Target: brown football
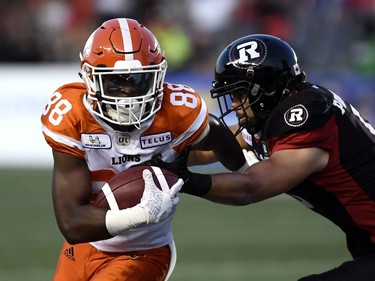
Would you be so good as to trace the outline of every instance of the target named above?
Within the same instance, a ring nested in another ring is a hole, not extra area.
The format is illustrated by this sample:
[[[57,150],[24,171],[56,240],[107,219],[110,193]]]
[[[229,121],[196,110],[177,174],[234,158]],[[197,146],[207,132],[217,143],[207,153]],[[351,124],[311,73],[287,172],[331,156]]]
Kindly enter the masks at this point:
[[[94,201],[94,205],[107,209],[123,209],[132,207],[138,204],[142,197],[145,183],[142,175],[145,168],[152,172],[154,181],[157,186],[160,190],[166,190],[171,188],[178,180],[178,176],[170,171],[162,168],[151,166],[134,166],[121,172],[113,177],[105,184],[97,195]]]

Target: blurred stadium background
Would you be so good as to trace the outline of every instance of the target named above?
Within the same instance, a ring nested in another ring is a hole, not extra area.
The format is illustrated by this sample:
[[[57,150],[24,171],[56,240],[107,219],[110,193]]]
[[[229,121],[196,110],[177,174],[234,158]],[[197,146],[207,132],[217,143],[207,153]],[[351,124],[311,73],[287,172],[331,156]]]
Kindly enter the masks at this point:
[[[105,0],[16,0],[10,1],[0,0],[0,96],[1,100],[0,121],[0,183],[2,229],[0,236],[0,280],[27,280],[31,281],[50,280],[62,240],[54,219],[50,195],[51,168],[52,162],[50,151],[41,134],[39,118],[50,95],[61,84],[79,80],[79,66],[78,55],[90,33],[106,19],[116,17],[130,17],[138,19],[156,34],[169,62],[167,80],[190,85],[202,94],[213,113],[218,114],[216,105],[208,96],[216,57],[227,44],[238,37],[253,33],[269,33],[288,40],[296,51],[309,80],[328,87],[356,105],[365,118],[375,123],[375,0],[230,0]],[[256,280],[296,280],[301,276],[331,268],[348,258],[343,235],[332,225],[300,206],[298,202],[284,196],[246,207],[221,206],[183,195],[174,223],[174,230],[178,251],[178,263],[171,280]],[[224,170],[219,164],[193,168],[202,171],[219,172]]]

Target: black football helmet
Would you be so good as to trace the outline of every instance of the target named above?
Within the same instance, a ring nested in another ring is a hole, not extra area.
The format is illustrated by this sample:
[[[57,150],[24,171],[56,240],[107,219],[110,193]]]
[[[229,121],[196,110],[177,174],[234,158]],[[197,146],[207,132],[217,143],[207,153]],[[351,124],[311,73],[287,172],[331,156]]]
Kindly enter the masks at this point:
[[[240,124],[240,129],[235,133],[238,134],[244,127],[251,131],[257,130],[259,125],[265,121],[265,120],[280,101],[292,91],[305,79],[305,74],[300,69],[296,55],[294,51],[288,43],[274,36],[263,34],[255,34],[242,37],[234,41],[225,48],[218,58],[215,69],[215,78],[211,92],[211,97],[217,99],[220,107],[221,114],[220,118],[223,123],[228,126],[226,119],[239,108],[231,108],[234,93],[238,90],[246,90],[248,94],[246,99],[239,106],[246,110],[244,104],[247,100],[256,118],[247,118],[246,124]],[[274,93],[271,95],[264,93]]]

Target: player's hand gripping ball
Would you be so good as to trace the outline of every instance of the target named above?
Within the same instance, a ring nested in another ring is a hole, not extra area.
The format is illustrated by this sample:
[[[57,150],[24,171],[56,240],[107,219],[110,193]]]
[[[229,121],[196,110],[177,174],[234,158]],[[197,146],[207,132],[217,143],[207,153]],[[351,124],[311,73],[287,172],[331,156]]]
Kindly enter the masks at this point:
[[[105,184],[97,195],[93,204],[101,208],[116,210],[117,209],[124,209],[132,207],[140,203],[144,191],[145,183],[143,177],[143,170],[147,169],[152,172],[154,182],[159,189],[163,191],[168,191],[179,179],[177,175],[170,171],[165,169],[153,166],[134,166],[121,172],[113,177]]]

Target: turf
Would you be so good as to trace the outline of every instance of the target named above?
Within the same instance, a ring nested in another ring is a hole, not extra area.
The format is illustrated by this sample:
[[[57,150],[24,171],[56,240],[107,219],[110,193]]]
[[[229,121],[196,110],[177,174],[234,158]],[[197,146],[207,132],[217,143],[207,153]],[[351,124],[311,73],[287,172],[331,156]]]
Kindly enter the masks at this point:
[[[308,274],[320,272],[338,265],[343,261],[349,259],[349,255],[345,248],[344,236],[335,226],[303,207],[296,201],[286,196],[282,196],[246,207],[236,207],[220,205],[182,194],[180,203],[173,224],[174,234],[178,252],[177,266],[170,280],[175,281],[241,280],[264,281],[291,281]],[[7,169],[0,169],[1,186],[0,190],[1,200],[0,209],[1,215],[0,254],[0,280],[24,281],[22,280],[34,281],[51,280],[59,250],[63,239],[55,223],[51,201],[50,188],[51,174],[50,170],[26,169],[13,170]]]

